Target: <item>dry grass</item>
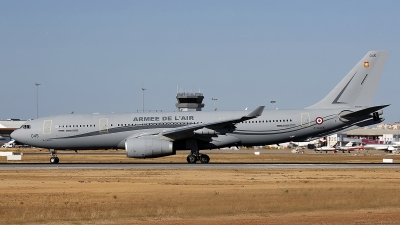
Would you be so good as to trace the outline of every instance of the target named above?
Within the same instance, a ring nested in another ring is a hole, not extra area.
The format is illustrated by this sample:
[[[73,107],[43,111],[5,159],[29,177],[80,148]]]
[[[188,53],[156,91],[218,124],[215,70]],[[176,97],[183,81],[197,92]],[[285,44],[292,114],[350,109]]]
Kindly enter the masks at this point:
[[[151,223],[170,224],[250,224],[350,224],[396,224],[400,219],[400,172],[396,169],[245,169],[160,170],[131,169],[123,170],[48,170],[38,171],[32,170],[0,171],[0,224],[147,224]],[[364,153],[358,154],[316,154],[310,151],[305,155],[287,154],[290,150],[281,152],[264,150],[260,156],[255,156],[251,150],[241,151],[214,151],[208,152],[213,162],[331,162],[366,162],[379,163],[384,158],[393,158],[395,162],[400,161],[399,156]],[[152,159],[129,159],[120,151],[87,151],[95,154],[59,154],[61,162],[137,162],[168,163],[185,162],[187,153],[183,151],[174,156]],[[21,163],[37,162],[48,163],[49,154],[25,154]],[[40,149],[17,149],[13,151],[35,153],[48,152]],[[0,162],[7,163],[5,156],[0,158]]]
[[[388,169],[358,170],[353,169],[283,170],[274,169],[268,170],[160,170],[96,170],[18,171],[0,171],[0,224],[43,224],[52,222],[73,224],[104,223],[124,224],[128,221],[150,221],[181,220],[205,217],[209,218],[232,217],[240,215],[265,218],[293,213],[334,212],[355,212],[359,210],[400,209],[400,173]]]

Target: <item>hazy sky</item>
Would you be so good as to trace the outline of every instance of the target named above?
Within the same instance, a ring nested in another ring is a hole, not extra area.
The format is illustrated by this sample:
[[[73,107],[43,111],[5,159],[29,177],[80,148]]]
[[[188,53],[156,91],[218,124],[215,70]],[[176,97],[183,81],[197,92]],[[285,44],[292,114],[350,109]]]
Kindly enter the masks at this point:
[[[142,109],[142,92],[141,87],[145,87],[145,110],[175,111],[177,87],[182,91],[190,92],[201,91],[205,96],[205,110],[213,110],[213,98],[217,98],[216,107],[220,110],[240,110],[264,105],[271,110],[270,100],[277,100],[273,108],[286,109],[304,108],[322,99],[369,50],[391,50],[390,54],[374,100],[375,104],[393,104],[383,111],[388,123],[400,121],[399,87],[400,43],[400,1],[240,1],[186,1],[30,1],[0,0],[0,53],[1,93],[0,119],[15,118],[25,119],[36,118],[36,82],[40,83],[39,90],[39,117],[72,113],[86,113],[135,112]]]

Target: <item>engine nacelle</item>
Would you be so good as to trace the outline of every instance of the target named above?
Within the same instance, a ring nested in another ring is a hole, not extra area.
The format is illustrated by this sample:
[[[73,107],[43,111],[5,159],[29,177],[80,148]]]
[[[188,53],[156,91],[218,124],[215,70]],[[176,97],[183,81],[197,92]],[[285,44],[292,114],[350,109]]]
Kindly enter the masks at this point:
[[[218,133],[214,130],[207,128],[203,128],[201,129],[195,130],[194,132],[195,134],[206,135],[214,135]]]
[[[177,153],[173,149],[173,142],[158,139],[154,138],[130,138],[125,141],[126,154],[128,158],[152,158],[166,156],[170,155],[174,155]]]

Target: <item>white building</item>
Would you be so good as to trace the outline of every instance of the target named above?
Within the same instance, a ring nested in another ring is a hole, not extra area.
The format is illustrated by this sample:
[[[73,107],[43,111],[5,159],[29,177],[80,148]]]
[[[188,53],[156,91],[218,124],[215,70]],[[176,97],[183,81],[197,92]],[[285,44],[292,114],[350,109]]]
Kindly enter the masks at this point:
[[[9,119],[5,120],[0,120],[0,144],[10,141],[11,138],[10,135],[13,131],[21,127],[27,120],[13,119]]]

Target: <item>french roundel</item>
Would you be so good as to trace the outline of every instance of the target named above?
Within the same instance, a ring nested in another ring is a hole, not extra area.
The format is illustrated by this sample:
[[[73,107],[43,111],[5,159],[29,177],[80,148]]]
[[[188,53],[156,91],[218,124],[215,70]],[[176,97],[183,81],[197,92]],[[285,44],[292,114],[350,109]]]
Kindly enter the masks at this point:
[[[315,120],[316,124],[321,125],[324,121],[322,117],[317,117]]]

